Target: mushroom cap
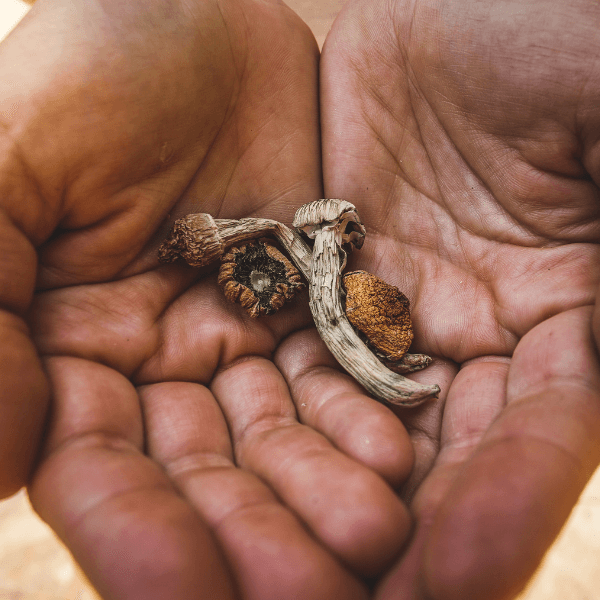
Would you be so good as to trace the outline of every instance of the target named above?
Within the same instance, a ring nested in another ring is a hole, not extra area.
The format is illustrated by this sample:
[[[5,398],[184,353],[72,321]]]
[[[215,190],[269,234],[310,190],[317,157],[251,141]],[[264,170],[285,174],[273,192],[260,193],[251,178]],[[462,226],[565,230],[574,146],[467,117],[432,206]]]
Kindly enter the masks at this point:
[[[409,299],[397,288],[387,283],[373,274],[363,271],[354,271],[344,275],[343,284],[346,291],[345,306],[346,315],[351,324],[363,334],[374,348],[384,355],[387,360],[394,361],[400,360],[408,350],[413,340],[412,322],[410,316]]]
[[[270,240],[257,240],[238,247],[233,247],[223,256],[218,281],[228,299],[241,304],[252,317],[272,314],[293,298],[299,292],[304,289],[305,285],[299,272],[286,256],[275,247]]]
[[[351,202],[340,199],[321,199],[306,204],[300,207],[295,214],[292,227],[302,230],[309,238],[314,238],[324,225],[334,226],[338,225],[341,236],[341,244],[361,248],[366,231],[355,207]]]
[[[161,245],[158,251],[159,261],[163,263],[176,261],[182,259],[189,265],[195,267],[203,267],[222,256],[224,248],[218,228],[212,216],[204,213],[190,214],[176,221],[169,235]]]
[[[344,213],[351,212],[356,213],[356,207],[350,202],[340,199],[321,199],[303,205],[296,211],[293,222],[293,227],[298,228],[304,228],[308,226],[321,224],[324,222],[333,222],[339,220]]]

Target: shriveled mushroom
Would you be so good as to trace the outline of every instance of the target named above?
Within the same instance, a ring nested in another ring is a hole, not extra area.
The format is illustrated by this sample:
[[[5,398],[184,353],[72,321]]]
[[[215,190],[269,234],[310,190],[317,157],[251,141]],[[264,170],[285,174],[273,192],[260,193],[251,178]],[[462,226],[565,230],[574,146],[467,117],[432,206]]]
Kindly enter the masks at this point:
[[[168,263],[181,259],[191,266],[198,267],[206,266],[223,256],[227,248],[263,237],[274,236],[286,251],[294,263],[307,279],[310,275],[311,251],[299,234],[280,222],[259,218],[246,218],[238,220],[226,219],[215,219],[206,212],[188,215],[176,221],[169,235],[158,249],[159,262]]]
[[[354,328],[359,331],[360,337],[386,366],[397,373],[410,373],[423,369],[431,364],[431,358],[423,354],[407,354],[413,339],[413,331],[408,298],[397,288],[387,283],[378,277],[365,271],[355,271],[343,274],[343,281],[345,314]]]
[[[331,352],[345,369],[369,392],[377,399],[404,406],[414,406],[438,395],[440,390],[438,385],[423,385],[407,379],[387,368],[381,360],[397,371],[410,372],[428,365],[431,360],[423,355],[403,355],[400,361],[372,351],[360,338],[346,317],[342,299],[341,273],[346,263],[346,253],[363,245],[365,230],[353,204],[343,200],[329,199],[307,203],[297,211],[293,224],[295,231],[279,222],[267,219],[249,218],[238,220],[214,219],[208,214],[189,215],[176,222],[170,235],[159,249],[159,261],[171,262],[180,258],[192,266],[205,266],[224,255],[227,248],[270,235],[276,238],[309,283],[310,306],[317,329]],[[298,230],[313,240],[312,250],[304,240]],[[249,305],[255,301],[247,298]]]
[[[268,240],[260,240],[231,248],[222,258],[218,281],[228,299],[234,302],[239,302],[252,318],[274,313],[299,292],[306,287],[299,272],[289,260]]]
[[[346,252],[363,245],[365,230],[354,206],[347,201],[336,199],[314,201],[299,208],[294,218],[293,227],[301,230],[310,238],[314,240],[309,283],[310,307],[316,325],[321,337],[337,360],[365,389],[378,398],[394,404],[413,406],[439,394],[440,388],[436,385],[423,385],[408,379],[386,368],[369,349],[356,333],[346,316],[342,302],[341,274],[346,262]]]

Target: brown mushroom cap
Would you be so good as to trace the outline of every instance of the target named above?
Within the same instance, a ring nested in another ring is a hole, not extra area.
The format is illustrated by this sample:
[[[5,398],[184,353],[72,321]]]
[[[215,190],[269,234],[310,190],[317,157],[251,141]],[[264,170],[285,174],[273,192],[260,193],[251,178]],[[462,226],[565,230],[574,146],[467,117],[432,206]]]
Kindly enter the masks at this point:
[[[362,333],[373,347],[391,361],[400,360],[410,347],[413,337],[409,306],[409,301],[399,289],[387,283],[378,277],[364,271],[355,271],[344,275],[343,282],[346,292],[346,315],[351,324]]]
[[[224,249],[223,244],[214,220],[210,215],[203,213],[190,214],[176,221],[169,235],[161,245],[158,251],[159,262],[174,262],[181,259],[191,266],[203,267],[222,256]]]
[[[299,271],[270,241],[261,240],[233,248],[223,256],[218,281],[228,299],[241,304],[253,318],[274,313],[306,286]]]

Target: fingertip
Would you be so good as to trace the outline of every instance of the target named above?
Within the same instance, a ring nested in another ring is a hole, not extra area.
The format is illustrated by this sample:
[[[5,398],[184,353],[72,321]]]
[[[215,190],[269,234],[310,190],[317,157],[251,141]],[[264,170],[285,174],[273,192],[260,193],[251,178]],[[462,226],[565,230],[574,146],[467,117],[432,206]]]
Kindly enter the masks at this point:
[[[375,577],[384,572],[397,558],[409,536],[411,528],[411,518],[408,510],[398,497],[378,475],[351,462],[338,459],[335,467],[336,481],[329,474],[329,480],[314,481],[313,491],[314,499],[310,497],[296,508],[303,515],[307,523],[317,536],[357,573],[366,577]],[[317,490],[323,490],[331,498],[321,506],[310,506],[323,494]]]
[[[580,488],[567,474],[573,469],[572,461],[559,450],[545,443],[529,441],[518,448],[513,440],[506,440],[486,450],[459,478],[436,515],[425,547],[422,573],[423,597],[432,599],[455,600],[502,600],[514,597],[526,584],[535,571],[544,554],[558,534],[578,496]],[[553,465],[553,469],[543,470],[539,465],[548,463]]]
[[[318,431],[342,452],[378,473],[395,489],[403,484],[411,473],[414,462],[414,450],[407,431],[399,418],[386,406],[368,397],[356,382],[346,374],[338,370],[336,361],[327,350],[315,330],[305,330],[297,333],[278,349],[276,363],[286,378],[294,401],[299,419],[302,423]]]
[[[371,507],[367,516],[361,521],[357,519],[362,535],[354,533],[351,543],[344,555],[344,559],[360,573],[364,576],[369,577],[379,576],[389,568],[399,556],[409,537],[412,525],[412,520],[409,512],[405,505],[394,496],[390,498],[382,498]],[[354,543],[358,548],[359,552],[354,556]]]
[[[344,392],[330,398],[321,407],[313,425],[346,454],[377,473],[394,489],[399,488],[408,478],[412,470],[414,462],[414,449],[407,432],[401,421],[386,407],[359,393]]]
[[[319,434],[301,424],[271,430],[258,438],[246,440],[241,466],[251,470],[268,483],[275,491],[302,519],[314,535],[356,572],[365,576],[377,576],[396,558],[408,536],[410,528],[410,517],[405,506],[385,481],[375,473],[334,449]]]

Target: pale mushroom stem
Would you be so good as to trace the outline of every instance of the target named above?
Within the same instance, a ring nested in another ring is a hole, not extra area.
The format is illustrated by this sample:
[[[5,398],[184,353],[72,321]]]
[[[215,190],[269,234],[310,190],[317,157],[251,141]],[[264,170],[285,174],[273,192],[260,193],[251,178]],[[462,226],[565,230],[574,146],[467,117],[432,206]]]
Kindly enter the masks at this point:
[[[414,406],[438,395],[440,391],[439,385],[423,385],[408,379],[387,369],[360,339],[347,319],[341,300],[341,274],[345,261],[345,253],[337,243],[338,232],[335,227],[328,226],[316,232],[313,250],[309,292],[311,312],[320,335],[335,358],[366,390],[378,399],[402,406]]]
[[[266,219],[247,218],[236,221],[232,220],[215,220],[221,236],[227,246],[237,245],[242,242],[270,235],[274,236],[286,251],[291,259],[308,280],[310,273],[310,266],[312,258],[310,249],[299,234],[280,222]]]
[[[387,369],[361,340],[346,317],[341,298],[341,273],[345,265],[346,254],[341,247],[340,222],[329,220],[316,228],[312,251],[298,232],[273,219],[247,218],[238,220],[216,219],[206,213],[190,214],[176,222],[170,235],[159,249],[159,261],[171,262],[181,258],[191,266],[203,267],[220,258],[229,247],[267,236],[274,236],[309,282],[310,306],[316,326],[326,345],[341,365],[370,393],[377,399],[404,406],[413,406],[438,395],[441,388],[436,385],[428,386],[419,384]]]
[[[193,267],[203,267],[220,258],[229,247],[251,241],[261,237],[274,236],[280,243],[298,268],[308,280],[310,276],[311,250],[299,234],[278,221],[258,218],[246,218],[238,220],[226,219],[215,219],[207,213],[196,213],[183,218],[176,222],[171,234],[159,250],[159,259],[163,262],[172,262],[180,258]]]

